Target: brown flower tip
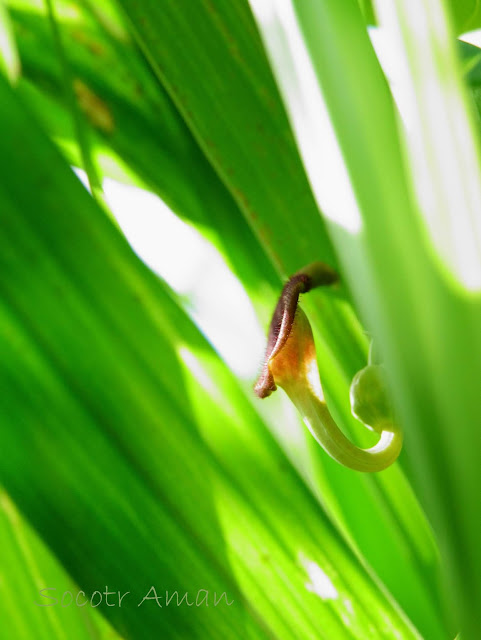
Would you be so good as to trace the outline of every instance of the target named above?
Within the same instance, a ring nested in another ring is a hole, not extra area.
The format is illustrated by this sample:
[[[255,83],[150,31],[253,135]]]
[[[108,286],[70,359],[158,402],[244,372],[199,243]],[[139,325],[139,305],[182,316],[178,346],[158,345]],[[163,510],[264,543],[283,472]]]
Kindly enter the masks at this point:
[[[330,285],[338,280],[337,272],[321,262],[315,262],[305,267],[295,274],[288,280],[283,289],[275,310],[270,324],[263,368],[254,388],[256,395],[260,398],[264,398],[270,395],[277,387],[269,365],[283,348],[287,341],[291,332],[296,315],[298,304],[299,295],[319,286]]]

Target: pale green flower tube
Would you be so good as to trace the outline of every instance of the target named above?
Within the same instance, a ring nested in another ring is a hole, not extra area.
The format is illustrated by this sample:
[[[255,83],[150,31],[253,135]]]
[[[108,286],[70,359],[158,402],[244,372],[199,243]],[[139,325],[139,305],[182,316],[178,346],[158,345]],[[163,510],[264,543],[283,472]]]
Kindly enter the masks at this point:
[[[380,471],[391,465],[397,459],[402,447],[402,432],[393,424],[386,423],[385,428],[381,430],[379,442],[369,449],[363,449],[356,446],[350,441],[338,427],[330,413],[326,403],[316,394],[310,386],[286,385],[284,389],[301,414],[306,425],[317,441],[330,456],[338,462],[351,469],[366,472]]]

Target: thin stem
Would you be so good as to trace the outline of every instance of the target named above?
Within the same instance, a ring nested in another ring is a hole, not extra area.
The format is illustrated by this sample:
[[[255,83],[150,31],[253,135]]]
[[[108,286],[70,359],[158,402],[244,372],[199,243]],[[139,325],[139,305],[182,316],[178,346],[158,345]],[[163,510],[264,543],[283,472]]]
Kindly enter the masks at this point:
[[[341,464],[356,471],[371,472],[381,471],[391,465],[396,459],[401,451],[403,438],[402,433],[395,425],[386,425],[377,444],[369,449],[363,449],[356,446],[348,439],[338,427],[329,411],[326,403],[320,399],[310,385],[301,386],[297,385],[283,386],[288,396],[298,409],[311,433],[326,452],[334,459]]]

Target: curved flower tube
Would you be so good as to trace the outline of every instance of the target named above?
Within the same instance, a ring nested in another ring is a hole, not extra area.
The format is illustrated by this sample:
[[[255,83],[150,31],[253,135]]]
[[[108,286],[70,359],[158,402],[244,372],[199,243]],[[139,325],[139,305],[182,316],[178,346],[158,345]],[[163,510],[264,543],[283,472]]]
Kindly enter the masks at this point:
[[[394,419],[388,399],[382,366],[370,364],[356,374],[351,385],[350,394],[352,413],[368,428],[380,434],[379,442],[371,448],[363,449],[354,445],[337,426],[325,402],[320,380],[312,331],[307,317],[298,305],[299,295],[315,287],[336,282],[336,273],[322,263],[314,263],[291,277],[284,287],[271,322],[264,366],[255,387],[256,394],[263,399],[271,394],[278,386],[282,387],[301,414],[312,435],[330,456],[343,465],[354,470],[366,472],[381,471],[393,463],[399,455],[402,445],[402,433]]]

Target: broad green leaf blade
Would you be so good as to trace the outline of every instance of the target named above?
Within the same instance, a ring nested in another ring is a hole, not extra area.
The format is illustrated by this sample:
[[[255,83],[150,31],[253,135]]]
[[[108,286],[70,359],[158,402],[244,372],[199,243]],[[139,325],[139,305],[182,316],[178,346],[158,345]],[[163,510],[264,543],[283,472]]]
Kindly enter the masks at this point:
[[[1,445],[0,478],[13,498],[74,578],[88,594],[106,584],[123,593],[130,590],[129,606],[101,608],[124,638],[288,638],[419,637],[412,625],[371,579],[339,537],[250,406],[218,357],[159,281],[140,263],[110,220],[105,217],[6,84],[0,80],[0,136],[2,147],[0,282],[1,298]],[[195,608],[163,607],[162,612],[153,601],[136,606],[154,584],[162,597],[166,591],[225,593],[234,604]],[[17,149],[28,149],[28,165]]]
[[[363,315],[380,340],[394,385],[397,403],[406,427],[407,460],[441,542],[445,570],[449,578],[449,601],[457,604],[458,622],[467,638],[479,637],[479,618],[476,612],[481,593],[479,537],[481,518],[479,499],[479,449],[473,446],[479,411],[474,382],[479,378],[481,362],[478,333],[481,317],[478,295],[469,294],[453,281],[457,274],[447,278],[413,202],[412,191],[405,172],[392,101],[355,2],[340,4],[326,0],[322,2],[290,2],[292,20],[288,24],[278,2],[270,3],[271,13],[257,13],[303,152],[306,142],[295,116],[309,103],[311,114],[329,114],[323,129],[313,120],[308,122],[319,135],[311,141],[320,146],[334,130],[341,157],[345,162],[355,197],[359,227],[347,229],[341,212],[332,209],[330,231]],[[452,136],[459,150],[463,139],[468,157],[472,157],[476,139],[462,137],[470,118],[462,106],[463,99],[452,58],[448,60],[443,79],[427,74],[417,87],[415,117],[429,112],[434,120],[439,112],[449,112],[450,122],[458,122],[456,128],[439,131],[440,138]],[[420,20],[422,27],[410,26],[407,14],[397,21],[404,33],[406,49],[428,42],[429,52],[438,62],[453,54],[442,10],[432,5],[428,19]],[[430,184],[449,201],[458,184],[478,170],[477,165],[465,165],[462,152],[446,159],[457,164],[449,183]],[[470,229],[466,242],[477,235],[475,215],[467,223],[468,211],[461,210],[452,230],[453,238],[462,229]],[[285,68],[286,56],[304,80],[288,90]],[[432,168],[442,159],[424,139],[416,146],[420,153],[431,154]],[[304,157],[312,182],[320,185],[320,176],[306,153]],[[419,81],[419,70],[425,68],[412,57],[409,77]],[[281,37],[290,46],[287,56],[275,48]],[[476,178],[462,198],[478,192]],[[442,96],[443,102],[433,101],[427,87]],[[448,40],[434,37],[435,28],[444,32]],[[317,192],[321,205],[327,182]],[[348,113],[341,107],[347,103],[351,108]],[[409,169],[415,166],[410,155]],[[360,83],[367,90],[359,92]],[[306,88],[313,89],[307,98]]]
[[[94,609],[82,603],[86,602],[85,596],[66,574],[63,568],[19,514],[4,491],[0,496],[0,537],[2,552],[0,567],[2,579],[0,585],[2,630],[3,636],[20,640],[54,640],[68,638],[74,640],[88,640],[92,638],[99,640],[121,639]],[[53,601],[42,596],[40,590],[47,587],[56,591],[47,591],[44,595],[53,596],[60,602],[63,596],[65,606],[43,606]],[[72,604],[78,598],[79,608]]]

